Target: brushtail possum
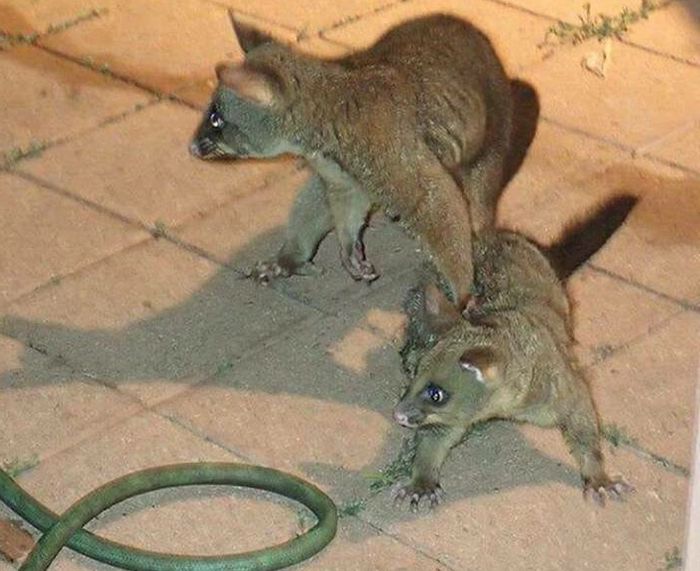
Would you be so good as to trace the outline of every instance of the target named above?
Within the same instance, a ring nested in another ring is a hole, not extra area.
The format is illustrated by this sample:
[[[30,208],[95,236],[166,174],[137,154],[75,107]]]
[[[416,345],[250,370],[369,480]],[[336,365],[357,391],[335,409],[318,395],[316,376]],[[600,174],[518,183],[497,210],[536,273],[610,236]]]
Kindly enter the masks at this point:
[[[380,208],[420,239],[448,286],[449,296],[461,307],[468,300],[472,277],[472,232],[492,224],[511,134],[512,98],[509,80],[487,37],[469,23],[446,15],[433,15],[404,23],[390,30],[371,47],[338,60],[323,60],[303,54],[236,20],[231,13],[234,30],[246,57],[242,63],[224,63],[217,65],[218,87],[190,146],[191,153],[202,159],[229,157],[269,157],[288,153],[305,158],[314,173],[293,204],[283,245],[274,261],[259,264],[253,276],[264,282],[277,277],[312,272],[311,262],[321,240],[334,228],[339,241],[341,262],[354,279],[372,281],[379,275],[367,257],[361,235],[370,211]]]
[[[606,496],[619,497],[632,489],[622,480],[609,477],[604,468],[600,445],[599,425],[590,390],[571,349],[573,341],[569,303],[562,281],[601,246],[623,221],[637,200],[623,195],[604,205],[588,220],[571,227],[562,241],[550,248],[541,248],[520,234],[492,228],[474,237],[475,286],[478,293],[462,316],[434,284],[412,290],[404,306],[409,316],[407,341],[402,351],[403,365],[412,382],[393,412],[395,420],[404,427],[419,428],[419,439],[410,482],[397,490],[397,498],[408,498],[414,510],[425,497],[433,507],[439,502],[442,491],[439,482],[440,469],[451,448],[460,441],[474,424],[496,418],[532,423],[541,427],[559,427],[579,467],[585,495],[603,504]]]

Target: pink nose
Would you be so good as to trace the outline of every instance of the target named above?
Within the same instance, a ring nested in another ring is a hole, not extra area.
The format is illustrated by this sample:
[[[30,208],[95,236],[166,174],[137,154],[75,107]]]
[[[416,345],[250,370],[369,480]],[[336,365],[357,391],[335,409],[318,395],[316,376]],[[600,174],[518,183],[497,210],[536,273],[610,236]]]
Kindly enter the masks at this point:
[[[398,410],[395,410],[393,414],[394,420],[399,424],[403,426],[410,426],[411,424],[409,421],[408,415]]]

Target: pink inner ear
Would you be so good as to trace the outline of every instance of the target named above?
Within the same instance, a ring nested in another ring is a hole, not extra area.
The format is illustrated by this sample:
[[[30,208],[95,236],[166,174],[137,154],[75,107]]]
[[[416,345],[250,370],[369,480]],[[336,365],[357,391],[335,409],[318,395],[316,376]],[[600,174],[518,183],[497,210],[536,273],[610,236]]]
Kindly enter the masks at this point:
[[[216,74],[221,84],[235,92],[237,96],[260,105],[269,106],[274,102],[274,92],[270,80],[265,74],[248,68],[243,65],[235,65],[223,63],[216,66]]]

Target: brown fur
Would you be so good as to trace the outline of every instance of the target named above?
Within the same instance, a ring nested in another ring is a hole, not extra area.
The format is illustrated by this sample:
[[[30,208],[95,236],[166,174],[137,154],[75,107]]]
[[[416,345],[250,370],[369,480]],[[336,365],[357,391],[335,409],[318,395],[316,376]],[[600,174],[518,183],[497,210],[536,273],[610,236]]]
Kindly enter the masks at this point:
[[[219,87],[191,149],[199,156],[269,156],[286,152],[305,157],[315,174],[299,195],[290,217],[286,239],[275,261],[259,266],[254,276],[264,281],[280,276],[306,272],[321,239],[335,227],[341,246],[341,260],[354,279],[371,280],[378,276],[365,256],[361,233],[369,212],[376,207],[399,219],[406,229],[424,243],[436,266],[446,280],[450,297],[463,306],[468,298],[472,280],[471,239],[473,228],[479,231],[491,224],[504,175],[504,165],[511,134],[512,106],[510,83],[488,39],[471,24],[446,15],[433,15],[402,24],[388,32],[369,49],[338,60],[326,61],[301,54],[244,25],[234,24],[246,57],[244,64],[223,64],[218,67]],[[206,124],[214,111],[237,131],[226,133],[226,126],[215,132]],[[246,131],[246,145],[236,145],[235,134]]]
[[[426,496],[434,505],[440,498],[439,471],[450,449],[459,442],[473,424],[497,418],[507,419],[560,429],[578,463],[586,493],[602,502],[605,492],[615,497],[630,489],[623,481],[609,478],[603,467],[598,421],[589,388],[571,348],[573,343],[569,302],[559,276],[541,249],[521,235],[501,230],[489,230],[476,237],[474,245],[475,285],[479,293],[478,299],[468,307],[465,320],[442,296],[437,287],[431,285],[414,290],[406,304],[410,319],[408,340],[402,352],[405,369],[413,378],[409,388],[395,410],[395,418],[401,425],[421,428],[422,437],[418,446],[411,482],[399,490],[399,497],[410,497],[414,507]],[[624,198],[609,202],[586,226],[578,224],[573,233],[591,239],[596,227],[603,234],[593,238],[596,243],[585,256],[581,247],[576,252],[580,263],[602,244],[615,229],[605,222],[612,213],[622,222],[636,201]],[[568,237],[562,243],[573,244]]]

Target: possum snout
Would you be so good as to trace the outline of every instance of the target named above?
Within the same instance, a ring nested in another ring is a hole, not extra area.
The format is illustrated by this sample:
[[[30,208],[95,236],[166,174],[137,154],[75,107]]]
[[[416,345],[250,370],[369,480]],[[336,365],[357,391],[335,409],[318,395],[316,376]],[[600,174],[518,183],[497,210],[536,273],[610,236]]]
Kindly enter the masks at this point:
[[[412,404],[402,401],[395,407],[393,415],[395,421],[401,426],[409,428],[414,428],[420,425],[425,418],[425,414],[421,411],[415,408]]]

